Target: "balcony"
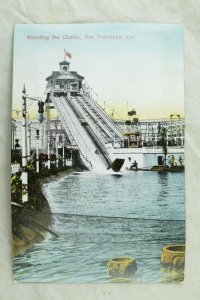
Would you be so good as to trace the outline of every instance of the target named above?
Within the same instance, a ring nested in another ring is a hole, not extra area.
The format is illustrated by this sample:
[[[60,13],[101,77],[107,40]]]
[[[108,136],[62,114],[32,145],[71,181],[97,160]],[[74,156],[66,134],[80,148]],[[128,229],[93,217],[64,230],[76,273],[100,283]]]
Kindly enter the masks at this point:
[[[55,92],[65,92],[63,93],[72,92],[77,92],[79,91],[78,86],[74,87],[70,86],[69,88],[64,86],[55,85],[55,87],[51,86],[47,86],[47,92],[49,92],[53,90]]]

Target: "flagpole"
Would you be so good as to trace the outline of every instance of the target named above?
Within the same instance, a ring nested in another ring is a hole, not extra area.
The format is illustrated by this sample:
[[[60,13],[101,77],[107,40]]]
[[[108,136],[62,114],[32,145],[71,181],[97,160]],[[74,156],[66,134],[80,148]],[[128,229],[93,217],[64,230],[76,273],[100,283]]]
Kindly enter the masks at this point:
[[[64,61],[66,61],[66,52],[64,48]]]

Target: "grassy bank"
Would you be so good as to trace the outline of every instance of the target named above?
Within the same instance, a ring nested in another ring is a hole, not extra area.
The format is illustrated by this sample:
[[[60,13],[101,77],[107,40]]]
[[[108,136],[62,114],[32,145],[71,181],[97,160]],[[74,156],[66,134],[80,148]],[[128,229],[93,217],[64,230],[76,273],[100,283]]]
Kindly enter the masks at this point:
[[[56,180],[60,178],[76,171],[80,171],[80,168],[75,168],[63,167],[65,168],[47,170],[49,169],[43,169],[39,174],[33,173],[29,173],[29,180],[28,187],[29,201],[21,205],[21,192],[20,185],[21,184],[17,183],[17,187],[12,196],[12,202],[16,203],[21,206],[12,205],[12,222],[13,244],[13,257],[19,254],[28,248],[30,248],[34,243],[39,243],[46,238],[47,231],[56,236],[56,234],[51,230],[51,226],[53,222],[53,218],[51,212],[48,202],[43,193],[43,184]],[[17,181],[17,178],[14,179]]]

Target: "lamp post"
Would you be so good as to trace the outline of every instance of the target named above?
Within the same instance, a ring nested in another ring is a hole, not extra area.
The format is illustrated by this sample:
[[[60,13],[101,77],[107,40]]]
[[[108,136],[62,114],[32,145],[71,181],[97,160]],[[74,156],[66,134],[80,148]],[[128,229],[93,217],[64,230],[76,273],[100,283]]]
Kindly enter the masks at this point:
[[[51,168],[51,164],[50,149],[50,129],[49,114],[49,109],[50,101],[48,100],[46,107],[46,122],[47,138],[47,153],[48,159],[47,166],[49,170]]]
[[[47,148],[48,162],[48,169],[50,169],[51,165],[50,149],[50,131],[48,128],[47,141]]]
[[[27,202],[28,200],[28,181],[27,162],[27,132],[26,113],[27,115],[26,106],[26,93],[25,84],[22,91],[22,173],[21,177],[22,181],[22,203]]]
[[[36,173],[39,173],[39,131],[40,130],[36,129]]]
[[[58,160],[58,142],[56,138],[55,139],[56,153],[56,166],[58,169],[58,163],[59,165]]]
[[[30,124],[28,124],[27,129],[27,159],[29,162],[30,158],[31,144],[31,128]]]

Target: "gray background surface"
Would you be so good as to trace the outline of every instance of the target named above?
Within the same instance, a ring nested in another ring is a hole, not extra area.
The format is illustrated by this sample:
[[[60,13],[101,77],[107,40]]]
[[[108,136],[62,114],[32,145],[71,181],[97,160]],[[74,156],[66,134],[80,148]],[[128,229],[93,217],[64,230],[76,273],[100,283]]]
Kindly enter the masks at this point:
[[[4,300],[47,299],[82,299],[92,300],[101,299],[171,299],[200,299],[200,206],[199,187],[200,153],[199,149],[200,139],[199,135],[200,123],[200,22],[200,0],[109,0],[89,1],[77,0],[0,0],[0,105],[0,170],[1,174],[0,187],[1,198],[0,215],[0,299]],[[16,23],[49,23],[53,24],[60,23],[81,23],[83,22],[129,22],[178,23],[183,24],[185,31],[185,101],[186,123],[186,194],[187,226],[186,235],[187,239],[186,270],[185,281],[179,285],[151,285],[137,284],[129,285],[125,284],[93,285],[45,284],[14,284],[12,277],[11,246],[10,194],[10,132],[12,85],[12,58],[13,28]]]

